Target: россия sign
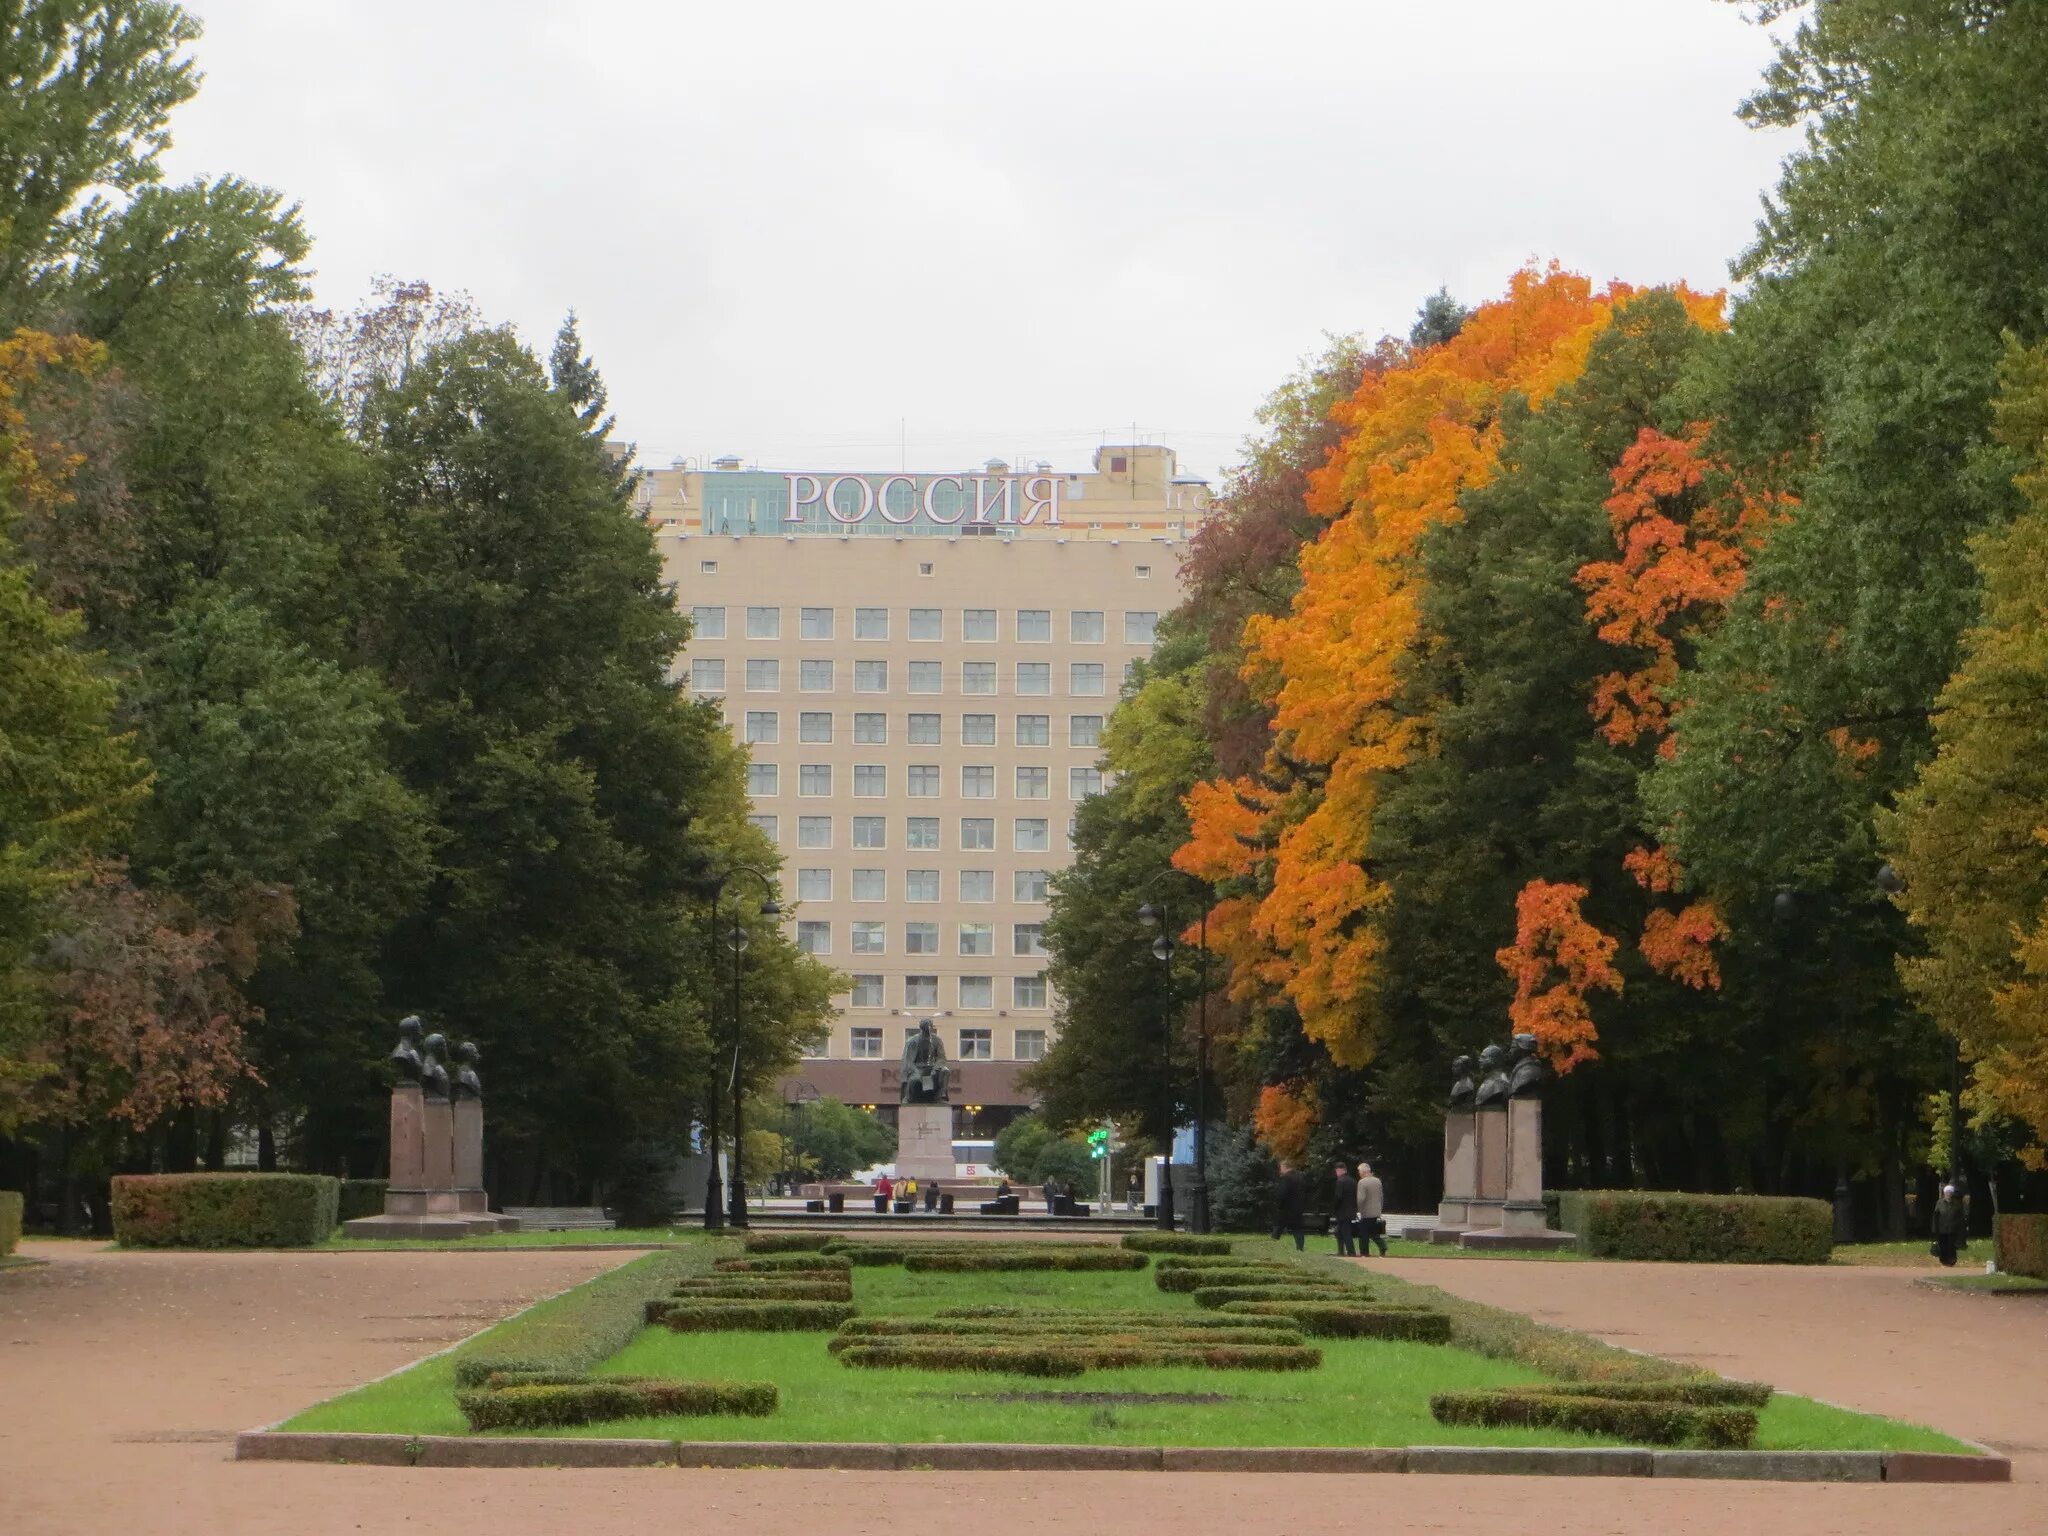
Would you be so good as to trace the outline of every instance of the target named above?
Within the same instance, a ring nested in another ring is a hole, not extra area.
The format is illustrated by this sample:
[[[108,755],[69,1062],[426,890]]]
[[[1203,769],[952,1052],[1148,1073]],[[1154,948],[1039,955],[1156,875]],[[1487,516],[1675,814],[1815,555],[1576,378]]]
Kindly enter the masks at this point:
[[[907,525],[920,515],[937,524],[1030,524],[1042,518],[1047,525],[1061,524],[1061,478],[1053,474],[945,475],[933,476],[787,473],[788,501],[784,522],[803,523],[805,507],[820,508],[837,523],[852,525],[878,514],[884,522]],[[933,493],[944,484],[953,489],[951,514],[941,511]],[[889,492],[897,485],[909,488],[908,507],[891,509]]]

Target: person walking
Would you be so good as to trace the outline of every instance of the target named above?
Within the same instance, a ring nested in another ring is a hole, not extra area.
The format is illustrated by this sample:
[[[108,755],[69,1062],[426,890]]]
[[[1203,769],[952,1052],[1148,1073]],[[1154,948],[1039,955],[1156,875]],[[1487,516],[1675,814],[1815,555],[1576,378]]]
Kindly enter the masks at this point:
[[[1291,1233],[1297,1252],[1305,1249],[1306,1184],[1302,1173],[1294,1168],[1290,1162],[1284,1160],[1279,1163],[1279,1176],[1276,1182],[1274,1217],[1272,1236],[1277,1240],[1284,1232]]]
[[[1332,1210],[1338,1256],[1357,1256],[1352,1234],[1357,1213],[1357,1182],[1348,1163],[1340,1159],[1334,1164],[1335,1192]]]
[[[1046,1205],[1046,1213],[1049,1217],[1057,1214],[1057,1206],[1061,1187],[1056,1177],[1048,1175],[1043,1184],[1041,1192]]]
[[[1388,1252],[1384,1214],[1384,1194],[1382,1182],[1373,1172],[1370,1163],[1362,1161],[1358,1164],[1356,1197],[1360,1256],[1369,1256],[1370,1245],[1376,1242],[1381,1256],[1386,1257]]]
[[[1956,1185],[1948,1184],[1943,1186],[1932,1213],[1932,1227],[1934,1235],[1933,1252],[1944,1267],[1954,1267],[1957,1261],[1959,1247],[1966,1238],[1966,1208],[1957,1195]]]

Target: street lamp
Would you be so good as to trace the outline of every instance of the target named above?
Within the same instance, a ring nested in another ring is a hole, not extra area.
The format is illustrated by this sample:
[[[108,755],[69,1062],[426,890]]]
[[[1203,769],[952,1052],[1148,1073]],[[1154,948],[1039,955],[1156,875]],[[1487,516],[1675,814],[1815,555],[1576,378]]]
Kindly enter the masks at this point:
[[[742,961],[748,937],[735,912],[733,925],[725,937],[733,955],[732,978],[732,1078],[734,1145],[733,1174],[730,1186],[730,1225],[743,1229],[748,1226],[744,1186],[742,1049],[743,1045],[741,987]],[[721,1230],[728,1220],[717,1157],[720,1088],[714,1079],[709,1099],[706,1125],[709,1157],[703,1225],[708,1230]],[[746,876],[761,884],[763,896],[759,911],[765,917],[778,917],[781,912],[771,877],[753,866],[739,865],[719,876],[711,886],[710,916],[714,932],[718,926],[726,885],[737,877]]]
[[[1207,900],[1198,900],[1198,1038],[1195,1083],[1194,1169],[1189,1184],[1189,1229],[1195,1233],[1207,1233],[1210,1229],[1206,1166],[1206,1086],[1208,1071],[1208,1035],[1206,1019],[1209,955],[1206,939]],[[1148,928],[1160,930],[1151,947],[1154,958],[1170,967],[1179,946],[1173,937],[1174,928],[1167,905],[1150,900],[1138,909],[1139,920]],[[1160,1226],[1171,1227],[1173,1216],[1170,1203],[1171,1127],[1169,1122],[1168,1179],[1162,1190]],[[1148,892],[1166,872],[1147,885]],[[1169,1035],[1169,1072],[1171,1059]]]

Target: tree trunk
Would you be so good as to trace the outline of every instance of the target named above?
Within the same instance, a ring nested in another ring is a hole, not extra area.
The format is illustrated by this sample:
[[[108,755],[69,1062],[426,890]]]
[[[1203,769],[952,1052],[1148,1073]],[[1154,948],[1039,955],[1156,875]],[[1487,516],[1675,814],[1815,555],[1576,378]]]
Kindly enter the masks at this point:
[[[205,1166],[210,1172],[224,1171],[227,1134],[225,1111],[215,1110],[209,1115],[205,1147]]]
[[[258,1170],[264,1172],[277,1172],[277,1153],[273,1128],[269,1120],[265,1118],[258,1123]]]

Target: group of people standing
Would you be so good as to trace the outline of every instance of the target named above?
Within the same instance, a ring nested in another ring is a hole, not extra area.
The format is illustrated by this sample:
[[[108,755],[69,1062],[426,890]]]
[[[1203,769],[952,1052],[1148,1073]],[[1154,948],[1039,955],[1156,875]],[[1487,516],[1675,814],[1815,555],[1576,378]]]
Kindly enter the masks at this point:
[[[1382,1257],[1388,1253],[1384,1212],[1384,1188],[1367,1161],[1338,1160],[1333,1163],[1334,1195],[1331,1211],[1339,1256],[1367,1256],[1375,1242]],[[1304,1250],[1308,1195],[1306,1178],[1302,1172],[1283,1159],[1276,1187],[1272,1237],[1290,1234],[1298,1251]]]

